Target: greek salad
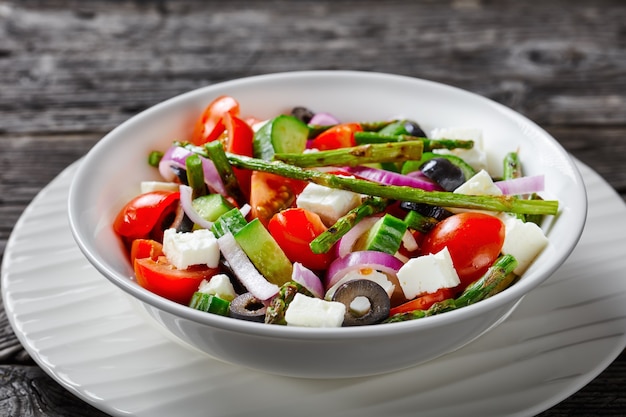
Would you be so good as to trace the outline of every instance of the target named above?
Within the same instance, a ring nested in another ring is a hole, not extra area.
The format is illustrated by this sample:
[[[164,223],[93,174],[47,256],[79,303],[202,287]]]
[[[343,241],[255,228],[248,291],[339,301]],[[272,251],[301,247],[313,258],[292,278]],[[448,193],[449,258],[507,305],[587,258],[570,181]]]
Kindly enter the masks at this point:
[[[480,128],[471,127],[441,127],[426,133],[415,120],[348,121],[301,106],[265,121],[245,116],[236,98],[222,95],[209,104],[197,121],[190,137],[150,154],[147,161],[160,173],[160,181],[142,181],[139,193],[120,210],[112,226],[124,243],[138,284],[160,296],[208,313],[269,324],[315,327],[357,326],[412,320],[471,305],[504,290],[514,284],[549,242],[539,225],[544,217],[558,213],[558,201],[542,199],[544,176],[525,176],[517,151],[511,151],[502,162],[503,173],[498,179],[488,172]]]

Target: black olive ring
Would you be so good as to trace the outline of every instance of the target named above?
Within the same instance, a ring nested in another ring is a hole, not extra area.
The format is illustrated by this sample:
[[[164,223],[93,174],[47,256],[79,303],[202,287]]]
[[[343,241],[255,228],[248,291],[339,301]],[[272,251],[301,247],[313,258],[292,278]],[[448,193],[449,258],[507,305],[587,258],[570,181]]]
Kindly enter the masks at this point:
[[[365,279],[356,279],[344,283],[338,287],[333,296],[332,300],[343,303],[346,307],[346,312],[344,318],[343,327],[376,324],[381,322],[389,316],[390,306],[390,299],[387,293],[380,285],[373,281]],[[356,297],[363,297],[367,298],[370,304],[369,310],[363,315],[358,315],[349,307]]]

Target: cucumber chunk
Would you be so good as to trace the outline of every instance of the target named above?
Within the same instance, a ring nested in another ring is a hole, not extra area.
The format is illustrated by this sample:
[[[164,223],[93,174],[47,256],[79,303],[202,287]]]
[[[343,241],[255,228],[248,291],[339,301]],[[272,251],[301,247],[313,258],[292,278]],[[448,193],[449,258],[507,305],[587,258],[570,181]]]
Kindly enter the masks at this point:
[[[308,126],[296,117],[288,115],[279,115],[262,126],[255,134],[253,140],[254,157],[266,160],[271,160],[275,153],[301,153],[305,150],[309,132]]]
[[[192,202],[192,206],[201,217],[209,221],[214,222],[223,214],[231,210],[234,206],[220,194],[209,194],[195,198]]]
[[[211,294],[200,292],[195,292],[189,304],[189,307],[202,311],[206,312],[220,315],[224,316],[228,316],[229,312],[230,303],[229,302]]]
[[[280,286],[291,280],[293,266],[283,251],[268,231],[258,219],[254,219],[234,234],[235,239],[240,246],[261,274],[270,282]]]
[[[393,215],[387,214],[378,220],[367,234],[362,250],[368,250],[384,252],[392,255],[396,253],[400,247],[404,235],[407,229],[407,224]]]
[[[404,221],[409,228],[416,230],[422,233],[426,233],[432,229],[439,221],[432,217],[426,216],[414,210],[410,210],[405,217]]]
[[[222,236],[229,232],[234,235],[240,230],[247,224],[246,220],[239,209],[234,208],[221,215],[213,224],[212,231],[217,238]]]

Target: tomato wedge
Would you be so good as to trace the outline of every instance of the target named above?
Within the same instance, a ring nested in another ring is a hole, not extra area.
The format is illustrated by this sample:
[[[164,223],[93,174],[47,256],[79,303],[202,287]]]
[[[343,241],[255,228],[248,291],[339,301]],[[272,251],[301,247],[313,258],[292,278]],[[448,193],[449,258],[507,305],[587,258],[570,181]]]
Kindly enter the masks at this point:
[[[354,138],[354,133],[357,132],[364,131],[359,123],[344,123],[332,127],[324,131],[312,140],[310,147],[320,150],[330,150],[339,148],[356,146],[356,142]]]
[[[266,226],[275,213],[290,207],[294,204],[297,195],[303,190],[307,182],[290,179],[273,174],[259,171],[253,171],[251,178],[250,198],[251,214],[253,218],[257,218]]]
[[[135,259],[150,258],[154,260],[157,260],[159,256],[163,256],[163,245],[159,242],[155,240],[151,239],[135,239],[132,243],[130,252],[131,262],[134,266]]]
[[[166,256],[160,256],[155,260],[151,258],[137,258],[134,262],[134,268],[137,281],[142,287],[156,294],[173,301],[183,304],[188,304],[193,294],[204,279],[208,280],[220,271],[216,268],[210,268],[205,265],[195,265],[183,270],[177,269],[167,261]]]
[[[171,215],[174,215],[180,199],[180,193],[177,191],[152,191],[135,197],[124,206],[118,213],[114,221],[113,226],[115,232],[129,241],[136,239],[149,237],[154,229],[161,227],[163,222]]]
[[[401,313],[405,313],[417,310],[426,310],[436,303],[451,298],[455,295],[455,289],[447,288],[442,288],[433,293],[427,293],[407,302],[390,309],[390,316]]]
[[[223,122],[225,126],[228,135],[227,142],[225,147],[226,151],[235,154],[252,157],[253,155],[253,142],[254,132],[251,126],[245,121],[235,115],[230,113],[226,113],[223,118]],[[246,197],[249,197],[252,171],[233,167],[233,171],[237,179],[239,185]]]
[[[505,230],[504,223],[498,218],[481,212],[464,212],[449,217],[441,221],[430,231],[425,235],[421,248],[423,254],[436,253],[447,247],[458,275],[461,281],[461,286],[464,287],[482,276],[499,256],[504,242]]]
[[[274,215],[268,223],[268,229],[271,234],[289,259],[291,262],[298,262],[310,269],[319,270],[326,269],[334,257],[331,251],[320,254],[316,254],[312,252],[309,245],[312,240],[328,229],[317,214],[302,208],[291,208],[282,211]]]
[[[223,119],[224,115],[228,113],[238,115],[240,110],[238,101],[232,97],[224,95],[217,98],[208,105],[196,122],[190,141],[196,145],[200,145],[218,139],[225,129]]]

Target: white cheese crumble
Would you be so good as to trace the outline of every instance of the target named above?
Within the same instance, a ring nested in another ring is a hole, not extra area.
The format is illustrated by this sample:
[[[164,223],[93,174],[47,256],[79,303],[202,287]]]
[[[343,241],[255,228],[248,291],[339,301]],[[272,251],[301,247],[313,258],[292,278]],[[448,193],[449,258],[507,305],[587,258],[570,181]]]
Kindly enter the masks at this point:
[[[217,274],[212,277],[208,280],[204,280],[199,284],[198,292],[200,292],[213,295],[221,299],[228,301],[232,301],[237,295],[231,282],[229,277],[224,274]]]
[[[533,261],[548,244],[548,240],[541,229],[537,224],[530,222],[525,222],[513,216],[509,216],[504,220],[505,228],[505,237],[501,253],[513,255],[518,262],[518,266],[515,268],[514,273],[519,276],[523,274]]]
[[[289,305],[285,313],[285,319],[288,325],[294,326],[311,327],[341,327],[345,316],[346,308],[343,303],[323,300],[318,298],[310,297],[297,293]]]
[[[398,280],[406,298],[412,299],[421,294],[426,293],[433,293],[442,288],[453,288],[460,284],[460,280],[456,271],[453,265],[447,246],[438,253],[426,255],[411,259],[404,265],[400,269],[397,274]]]
[[[349,310],[359,317],[363,316],[368,313],[371,309],[371,303],[367,297],[361,296],[356,296],[352,301],[349,306]]]
[[[178,269],[185,269],[192,265],[196,265],[205,264],[213,269],[218,266],[220,257],[220,252],[217,240],[211,231],[205,229],[201,229],[191,232],[177,233],[175,229],[171,228],[164,231],[163,244],[163,250],[168,261]]]
[[[297,198],[296,203],[297,207],[306,209],[319,215],[324,224],[328,226],[333,224],[341,217],[361,203],[361,195],[350,191],[335,189],[311,183],[306,186],[302,192]]]
[[[429,139],[436,139],[474,140],[474,147],[470,149],[452,149],[454,150],[440,149],[434,150],[434,153],[447,154],[451,154],[460,157],[477,171],[483,169],[487,169],[487,154],[484,149],[483,144],[483,139],[482,130],[478,128],[468,127],[447,127],[443,128],[436,128],[431,131]]]
[[[502,191],[494,183],[489,173],[485,170],[480,170],[473,176],[454,190],[454,193],[470,195],[502,195]]]
[[[159,181],[142,181],[140,185],[140,189],[142,194],[155,191],[179,191],[179,184],[171,182]]]

